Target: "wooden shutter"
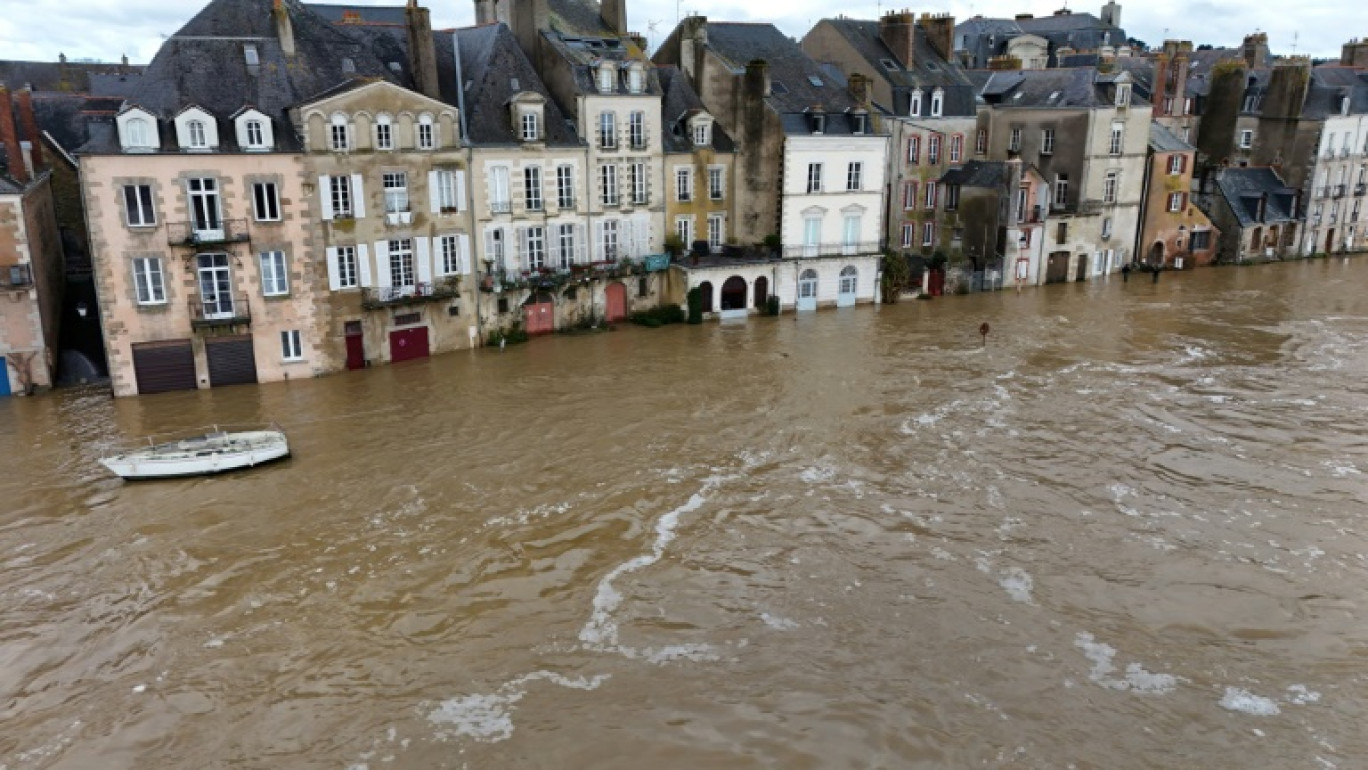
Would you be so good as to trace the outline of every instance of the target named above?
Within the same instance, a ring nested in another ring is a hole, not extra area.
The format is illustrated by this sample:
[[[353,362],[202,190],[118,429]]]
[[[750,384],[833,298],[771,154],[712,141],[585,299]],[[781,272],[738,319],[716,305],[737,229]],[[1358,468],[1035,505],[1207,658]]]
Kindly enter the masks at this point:
[[[335,291],[341,288],[340,283],[340,274],[338,260],[338,251],[336,247],[326,247],[326,257],[329,286],[330,290]]]
[[[469,234],[461,233],[456,236],[458,243],[458,271],[460,274],[467,275],[471,273],[471,247]]]
[[[319,177],[318,185],[318,189],[320,197],[320,206],[321,220],[326,221],[333,220],[334,214],[332,206],[330,177],[325,175]]]
[[[416,261],[416,280],[421,283],[430,283],[433,277],[431,239],[425,237],[413,238],[415,252],[414,257]]]
[[[358,219],[366,217],[365,202],[366,198],[365,194],[363,176],[360,174],[351,174],[353,216]]]
[[[375,285],[372,278],[372,274],[370,257],[368,244],[356,244],[356,254],[360,285],[366,287],[372,287]]]
[[[462,170],[453,171],[454,179],[454,194],[455,194],[457,210],[463,212],[467,210],[468,206],[467,202],[465,172]]]
[[[392,281],[388,251],[388,242],[382,240],[375,243],[376,274],[377,278],[376,285],[382,288],[387,288],[392,286]]]
[[[440,212],[439,176],[440,172],[434,170],[428,172],[429,212],[435,214]]]

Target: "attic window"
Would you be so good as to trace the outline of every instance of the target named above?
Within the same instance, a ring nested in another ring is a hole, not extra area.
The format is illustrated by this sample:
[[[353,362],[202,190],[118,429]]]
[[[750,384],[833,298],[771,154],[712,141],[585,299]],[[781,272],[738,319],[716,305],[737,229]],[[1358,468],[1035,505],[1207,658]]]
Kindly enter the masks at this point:
[[[1053,101],[1057,99],[1060,95],[1060,91],[1053,91],[1049,97],[1049,101]]]
[[[823,87],[823,82],[818,76],[814,75],[808,75],[808,82],[815,87]]]
[[[826,117],[824,113],[814,113],[811,115],[812,133],[815,134],[820,134],[824,133]]]
[[[510,89],[514,92],[521,91],[519,78],[510,78]]]
[[[390,70],[396,73],[402,73],[402,67],[400,63],[396,61],[397,62],[389,62],[388,66]]]
[[[853,134],[862,135],[866,133],[867,119],[867,115],[863,113],[856,113],[852,115],[853,127]]]
[[[342,71],[345,73],[355,73],[355,62],[350,58],[343,58],[341,63]]]
[[[898,64],[894,60],[885,58],[881,60],[882,66],[887,70],[894,72],[899,70]]]
[[[251,44],[244,46],[244,53],[245,61],[248,66],[257,66],[260,64],[260,60],[258,50],[255,45]]]
[[[789,92],[786,86],[782,83],[778,81],[771,81],[771,92],[774,94],[786,94]]]

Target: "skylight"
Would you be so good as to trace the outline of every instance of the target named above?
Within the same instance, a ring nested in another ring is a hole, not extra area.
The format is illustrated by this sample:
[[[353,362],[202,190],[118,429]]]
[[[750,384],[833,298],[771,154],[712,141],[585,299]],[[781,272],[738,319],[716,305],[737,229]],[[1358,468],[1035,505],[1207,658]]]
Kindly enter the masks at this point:
[[[808,79],[811,85],[815,87],[821,87],[824,85],[821,79],[815,75],[809,75]]]

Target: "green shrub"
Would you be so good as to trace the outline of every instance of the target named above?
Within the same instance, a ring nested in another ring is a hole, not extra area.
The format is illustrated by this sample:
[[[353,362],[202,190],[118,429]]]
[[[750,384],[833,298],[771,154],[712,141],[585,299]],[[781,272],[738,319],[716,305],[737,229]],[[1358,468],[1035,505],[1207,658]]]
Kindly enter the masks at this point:
[[[769,295],[766,300],[766,313],[771,316],[776,316],[780,315],[781,309],[781,303],[779,297],[776,295]]]
[[[633,323],[651,328],[655,328],[664,325],[685,322],[686,318],[684,310],[680,306],[673,304],[667,304],[634,313],[629,317]]]
[[[687,294],[688,314],[687,323],[692,324],[701,324],[703,320],[702,301],[701,290],[697,287],[689,290]]]

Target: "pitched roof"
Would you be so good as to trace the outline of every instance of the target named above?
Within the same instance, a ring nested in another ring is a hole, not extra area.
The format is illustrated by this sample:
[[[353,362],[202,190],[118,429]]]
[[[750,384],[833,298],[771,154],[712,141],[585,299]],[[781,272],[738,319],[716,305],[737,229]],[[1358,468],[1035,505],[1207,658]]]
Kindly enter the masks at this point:
[[[821,24],[826,24],[839,33],[863,59],[875,77],[882,77],[893,90],[893,104],[883,106],[895,114],[906,114],[910,106],[910,95],[913,90],[940,88],[944,94],[942,114],[946,116],[974,116],[976,109],[973,85],[957,62],[945,60],[931,45],[926,34],[920,32],[914,36],[915,49],[911,66],[905,68],[880,37],[878,21],[836,18],[822,20]]]
[[[857,107],[844,82],[837,83],[819,63],[806,54],[796,42],[769,23],[727,23],[708,23],[708,47],[727,63],[734,74],[743,74],[748,62],[758,59],[768,63],[772,94],[767,100],[771,107],[780,113],[799,113],[819,105],[829,114],[840,113]]]
[[[517,128],[510,117],[509,100],[517,93],[534,92],[544,96],[544,124],[546,143],[551,146],[580,145],[582,141],[519,46],[513,33],[504,24],[491,24],[435,34],[442,100],[450,104],[460,104],[460,84],[456,79],[454,48],[459,44],[462,80],[471,85],[463,91],[468,140],[477,144],[513,145],[522,143]]]
[[[6,84],[13,90],[29,85],[35,91],[55,91],[79,93],[96,93],[92,81],[98,78],[136,77],[144,69],[143,65],[124,65],[119,63],[63,62],[44,62],[9,60],[0,60],[0,83]]]
[[[986,161],[972,160],[965,163],[960,167],[948,170],[941,176],[941,181],[947,184],[965,187],[990,188],[1003,188],[1010,178],[1009,168],[1007,162],[1001,161]]]
[[[607,26],[601,17],[601,5],[591,0],[547,0],[547,4],[552,28],[564,34],[609,37],[616,37],[616,32]]]
[[[1194,152],[1196,148],[1181,139],[1169,129],[1157,122],[1151,122],[1150,131],[1149,145],[1152,150],[1158,152]]]
[[[1216,181],[1218,188],[1237,218],[1241,227],[1256,225],[1277,224],[1296,221],[1296,212],[1293,208],[1296,191],[1288,187],[1277,173],[1270,167],[1229,167],[1221,170]],[[1259,201],[1266,201],[1263,220],[1258,219]]]
[[[1107,90],[1116,77],[1100,74],[1089,68],[1066,69],[1054,68],[1039,70],[1021,70],[988,72],[986,77],[971,74],[971,78],[981,79],[980,95],[995,107],[1016,107],[1038,109],[1086,109],[1112,106],[1113,102]],[[1137,94],[1132,93],[1131,106],[1140,106],[1148,103]]]
[[[573,77],[575,90],[581,93],[600,93],[595,81],[593,67],[603,60],[620,62],[635,61],[645,65],[646,78],[642,93],[660,96],[662,92],[651,61],[637,44],[628,38],[620,38],[610,33],[595,35],[579,33],[567,34],[552,29],[542,31],[543,38],[554,52],[562,58]],[[622,94],[628,93],[625,79],[619,78],[616,85],[616,92]]]
[[[663,66],[656,69],[664,94],[662,105],[662,127],[663,147],[667,153],[688,153],[695,149],[692,139],[688,134],[686,120],[698,113],[707,111],[701,100],[680,70],[673,66]],[[715,151],[727,153],[735,152],[735,144],[719,123],[714,122],[711,131],[711,146]]]
[[[306,3],[305,7],[331,22],[346,24],[357,22],[368,24],[377,24],[406,25],[407,21],[404,5],[382,6],[341,4]]]

